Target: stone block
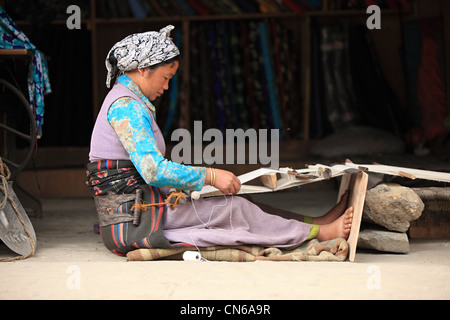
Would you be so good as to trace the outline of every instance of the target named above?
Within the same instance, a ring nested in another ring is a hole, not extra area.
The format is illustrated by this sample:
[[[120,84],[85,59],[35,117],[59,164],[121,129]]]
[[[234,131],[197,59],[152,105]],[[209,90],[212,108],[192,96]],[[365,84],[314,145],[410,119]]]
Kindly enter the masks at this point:
[[[363,213],[363,220],[384,227],[390,231],[405,232],[409,229],[411,221],[417,220],[421,215],[424,209],[424,204],[420,197],[410,188],[401,186],[397,184],[381,184],[366,192],[365,203]]]
[[[365,229],[360,231],[358,241],[358,248],[371,249],[384,252],[399,253],[409,253],[409,242],[407,234],[402,232],[395,232],[383,230],[371,229]]]

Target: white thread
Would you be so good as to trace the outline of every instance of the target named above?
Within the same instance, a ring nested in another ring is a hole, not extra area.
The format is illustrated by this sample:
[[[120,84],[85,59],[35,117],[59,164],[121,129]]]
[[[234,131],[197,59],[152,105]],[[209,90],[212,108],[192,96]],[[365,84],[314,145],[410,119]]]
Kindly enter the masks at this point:
[[[204,228],[209,228],[209,226],[203,222],[199,216],[195,206],[194,203],[193,199],[191,197],[191,203],[195,213],[198,219],[201,223],[202,225],[203,223]]]
[[[210,227],[209,224],[212,218],[212,215],[215,207],[225,207],[228,203],[228,199],[226,195],[224,195],[225,200],[225,204],[219,205],[214,205],[211,209],[211,211],[207,223],[204,223],[200,217],[196,209],[194,202],[194,201],[191,197],[191,203],[194,210],[196,216],[199,221],[200,221],[204,228],[209,229],[213,229],[213,227]],[[197,250],[199,255],[200,255],[202,261],[209,261],[201,256],[201,252],[197,245],[196,244],[192,236],[192,230],[189,234],[191,240],[193,245],[194,245]],[[234,195],[231,195],[230,216],[230,223],[231,231],[235,231],[232,223],[232,211]],[[208,199],[204,199],[205,202]],[[216,229],[220,229],[222,228],[218,228]]]
[[[201,256],[201,252],[200,250],[195,243],[195,242],[192,237],[192,230],[189,234],[190,237],[193,244],[196,248],[201,258],[201,261],[208,261],[206,262],[210,261],[206,259]]]
[[[231,195],[231,199],[230,212],[230,224],[231,230],[233,233],[234,229],[232,222],[232,216],[233,210],[232,212],[233,202],[234,197],[235,196]]]
[[[217,207],[225,207],[227,204],[228,203],[227,196],[224,195],[225,200],[225,204],[219,205],[214,205],[211,209],[211,211],[207,223],[204,223],[199,216],[194,203],[194,200],[191,199],[191,203],[198,220],[203,224],[204,228],[210,229],[213,228],[209,226],[210,220],[211,222],[213,212],[216,206]],[[230,224],[231,222],[231,207],[230,209]],[[233,203],[233,197],[231,194],[232,199],[231,203]],[[233,231],[232,223],[231,226],[231,227]],[[206,202],[206,199],[205,200]]]

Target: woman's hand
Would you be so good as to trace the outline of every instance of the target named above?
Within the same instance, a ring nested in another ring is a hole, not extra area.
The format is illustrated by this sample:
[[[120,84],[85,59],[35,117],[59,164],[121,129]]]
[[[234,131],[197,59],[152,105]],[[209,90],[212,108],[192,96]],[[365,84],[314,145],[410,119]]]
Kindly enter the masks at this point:
[[[239,180],[232,172],[224,170],[212,168],[208,168],[207,173],[206,184],[210,184],[219,190],[224,194],[228,195],[229,194],[235,194],[241,189],[241,184]]]

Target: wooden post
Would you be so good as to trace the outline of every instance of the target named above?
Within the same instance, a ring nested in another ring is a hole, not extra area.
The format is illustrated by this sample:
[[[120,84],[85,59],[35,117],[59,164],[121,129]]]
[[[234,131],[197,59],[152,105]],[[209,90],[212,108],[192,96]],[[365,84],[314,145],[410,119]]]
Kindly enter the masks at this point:
[[[443,17],[444,29],[443,27],[444,33],[444,60],[445,68],[444,72],[445,81],[446,103],[448,114],[450,116],[450,1],[446,0],[441,1],[443,8]]]
[[[301,75],[302,79],[301,84],[302,88],[300,88],[302,93],[303,111],[303,127],[304,135],[303,139],[307,141],[309,140],[310,122],[310,111],[311,105],[310,101],[311,87],[311,45],[310,47],[311,39],[311,17],[309,15],[302,17],[301,30],[302,41],[301,66]]]
[[[349,250],[349,261],[354,262],[355,260],[357,244],[358,240],[364,205],[365,197],[367,189],[368,178],[368,174],[362,172],[355,174],[347,174],[342,177],[338,198],[338,202],[345,191],[350,190],[349,203],[348,207],[353,207],[354,210],[353,215],[353,220],[351,230],[348,238]]]
[[[96,23],[96,0],[90,0],[91,14],[89,25],[89,29],[91,30],[92,58],[91,56],[92,64],[92,88],[93,92],[92,99],[93,106],[92,107],[93,112],[93,116],[94,122],[97,117],[100,107],[98,98],[99,94],[98,85],[98,77],[99,71],[97,62],[98,50],[97,26]]]
[[[181,128],[190,129],[190,114],[189,110],[190,92],[190,88],[189,86],[190,80],[190,20],[183,20],[182,24],[183,32],[183,50],[182,54],[183,58],[182,65],[183,72],[182,73],[182,82],[181,91],[180,108],[181,114],[179,122],[179,127]]]

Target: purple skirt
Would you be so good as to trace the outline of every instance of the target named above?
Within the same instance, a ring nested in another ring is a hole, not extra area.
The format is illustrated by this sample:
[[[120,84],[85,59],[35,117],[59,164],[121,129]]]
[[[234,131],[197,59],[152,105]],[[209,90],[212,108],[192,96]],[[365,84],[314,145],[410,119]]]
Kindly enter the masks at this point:
[[[268,247],[276,247],[283,248],[297,246],[307,240],[311,230],[311,225],[297,220],[287,219],[262,211],[257,205],[239,196],[221,196],[209,198],[202,198],[198,200],[189,200],[184,204],[174,208],[168,207],[165,213],[163,229],[164,236],[171,242],[185,242],[199,247],[222,246],[232,246],[250,244]]]

